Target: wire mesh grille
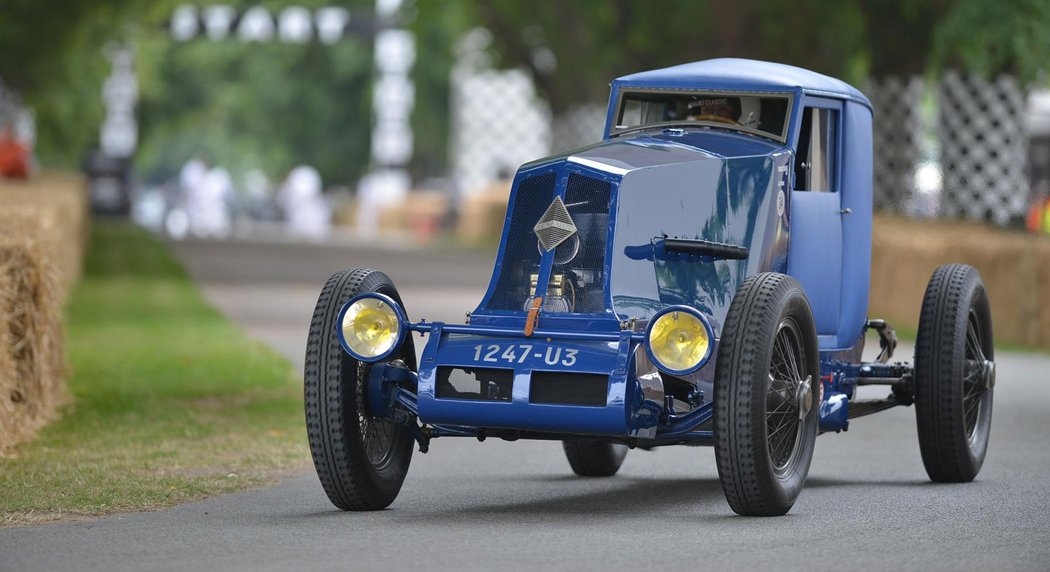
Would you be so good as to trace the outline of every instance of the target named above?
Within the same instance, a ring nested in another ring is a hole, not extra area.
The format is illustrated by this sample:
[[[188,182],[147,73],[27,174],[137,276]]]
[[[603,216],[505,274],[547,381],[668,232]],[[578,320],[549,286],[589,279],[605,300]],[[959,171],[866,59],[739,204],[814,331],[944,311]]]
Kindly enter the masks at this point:
[[[571,252],[562,251],[574,247],[572,240],[567,240],[559,246],[555,254],[554,273],[564,275],[571,284],[570,288],[573,295],[572,311],[576,313],[599,313],[605,310],[603,285],[605,270],[604,265],[609,224],[609,213],[612,187],[609,182],[573,173],[569,177],[566,189],[565,202],[569,213],[577,228],[578,252],[570,258]]]
[[[530,294],[529,290],[530,286],[529,275],[538,271],[540,256],[533,228],[553,200],[556,177],[553,172],[524,179],[520,184],[511,209],[509,228],[502,260],[502,265],[488,309],[497,310],[521,310]]]

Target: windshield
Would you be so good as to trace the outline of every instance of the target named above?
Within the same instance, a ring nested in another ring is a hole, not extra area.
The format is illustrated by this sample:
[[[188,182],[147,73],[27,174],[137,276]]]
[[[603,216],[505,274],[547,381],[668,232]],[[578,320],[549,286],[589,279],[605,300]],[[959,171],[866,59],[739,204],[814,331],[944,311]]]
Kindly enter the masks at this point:
[[[744,93],[686,91],[674,92],[661,91],[657,92],[626,91],[621,94],[616,123],[611,134],[652,126],[689,124],[693,123],[730,128],[762,135],[782,142],[786,140],[787,117],[790,104],[790,96]]]

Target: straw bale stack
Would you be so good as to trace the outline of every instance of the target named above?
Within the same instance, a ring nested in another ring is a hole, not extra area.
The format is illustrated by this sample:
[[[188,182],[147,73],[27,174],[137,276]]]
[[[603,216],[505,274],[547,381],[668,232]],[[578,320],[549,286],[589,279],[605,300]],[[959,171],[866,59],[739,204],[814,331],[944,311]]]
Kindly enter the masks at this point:
[[[40,221],[34,236],[47,241],[46,247],[52,252],[60,286],[66,293],[75,284],[80,275],[83,256],[88,237],[89,223],[87,212],[87,201],[83,181],[79,176],[64,174],[44,174],[28,181],[0,181],[0,226],[4,225],[5,220],[31,218]]]
[[[876,217],[873,236],[872,279],[870,315],[887,319],[906,330],[916,328],[922,300],[929,278],[939,265],[955,262],[970,264],[978,270],[986,286],[992,311],[995,337],[997,341],[1050,348],[1050,241],[1047,237],[993,228],[979,223],[924,221],[882,215]]]
[[[54,267],[43,240],[34,239],[33,222],[29,219],[17,224],[9,218],[0,227],[0,450],[28,438],[53,417],[58,406],[65,402],[63,338],[60,292]]]
[[[487,242],[499,239],[502,232],[503,224],[507,209],[507,203],[510,193],[511,181],[497,181],[481,192],[473,195],[464,200],[460,211],[457,232],[460,239],[470,242]]]
[[[87,229],[87,218],[82,185],[77,177],[45,176],[29,182],[0,182],[0,454],[14,444],[28,440],[41,427],[55,417],[58,407],[68,400],[65,384],[62,309],[65,297],[79,276]]]
[[[423,243],[433,240],[441,230],[447,217],[450,204],[448,193],[436,191],[415,191],[410,193],[405,203],[405,217],[407,226],[417,240]]]

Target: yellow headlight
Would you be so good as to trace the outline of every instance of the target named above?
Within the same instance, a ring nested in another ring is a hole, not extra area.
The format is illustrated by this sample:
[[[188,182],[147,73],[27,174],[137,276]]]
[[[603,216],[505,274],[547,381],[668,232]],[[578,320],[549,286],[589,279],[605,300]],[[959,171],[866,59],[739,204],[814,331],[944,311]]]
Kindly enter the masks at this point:
[[[347,346],[353,352],[366,359],[381,356],[390,351],[397,342],[401,333],[401,325],[396,311],[386,302],[377,298],[363,298],[351,304],[344,315],[342,323],[342,335]]]
[[[687,311],[670,311],[658,317],[649,330],[648,343],[651,355],[660,367],[671,372],[684,372],[694,370],[707,355],[710,342],[707,330],[701,319]]]

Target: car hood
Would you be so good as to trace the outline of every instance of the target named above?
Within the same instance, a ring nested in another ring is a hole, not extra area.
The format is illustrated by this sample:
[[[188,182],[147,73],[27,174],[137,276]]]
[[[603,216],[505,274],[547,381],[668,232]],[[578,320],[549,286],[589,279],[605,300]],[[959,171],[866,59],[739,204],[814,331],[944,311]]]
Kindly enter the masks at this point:
[[[786,269],[786,188],[790,153],[786,147],[761,138],[706,129],[674,130],[623,136],[565,154],[523,165],[515,179],[500,249],[489,290],[472,318],[482,322],[515,316],[520,320],[531,297],[530,279],[534,277],[542,296],[544,277],[578,283],[558,291],[575,297],[572,311],[564,312],[565,307],[543,306],[545,324],[569,327],[618,327],[621,321],[633,318],[645,320],[668,304],[690,304],[710,316],[717,335],[735,290],[751,272]],[[663,237],[699,239],[747,247],[751,253],[746,260],[703,260],[686,257],[637,256],[640,249]],[[556,197],[562,200],[581,240],[577,256],[566,263],[537,245],[536,225],[550,209]]]

